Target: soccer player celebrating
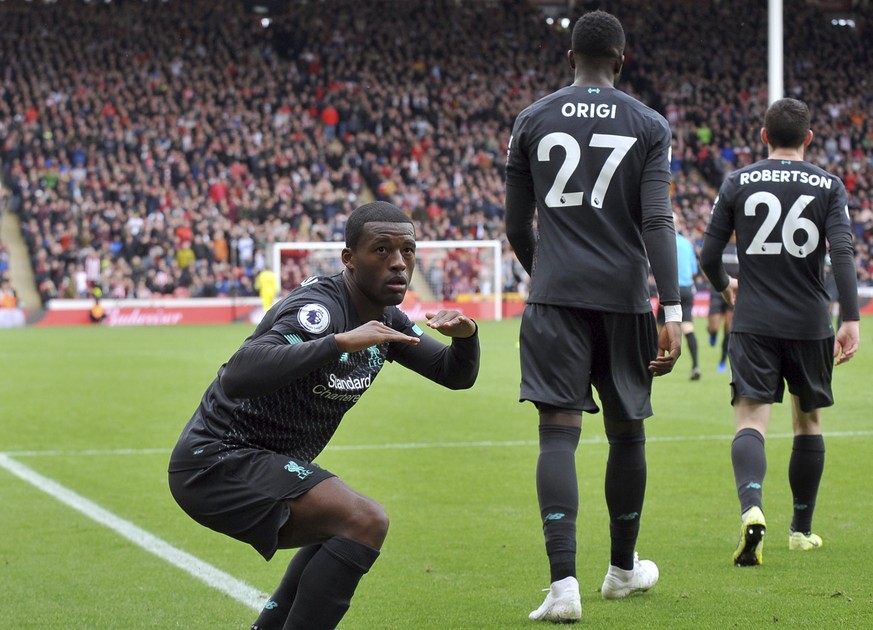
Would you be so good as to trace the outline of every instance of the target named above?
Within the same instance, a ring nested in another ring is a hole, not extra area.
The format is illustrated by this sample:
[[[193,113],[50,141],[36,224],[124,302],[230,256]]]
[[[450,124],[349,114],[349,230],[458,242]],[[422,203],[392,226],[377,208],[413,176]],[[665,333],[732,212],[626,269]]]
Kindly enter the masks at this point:
[[[834,404],[831,385],[833,365],[850,360],[859,346],[859,311],[852,239],[845,187],[838,178],[804,161],[804,151],[812,139],[809,110],[803,102],[786,97],[769,105],[760,138],[768,147],[768,158],[731,173],[724,181],[715,202],[701,252],[701,267],[715,288],[732,304],[736,297],[729,352],[732,374],[732,397],[736,426],[731,455],[742,517],[741,538],[732,559],[737,566],[761,565],[766,524],[762,508],[762,487],[766,470],[765,441],[772,405],[783,400],[785,381],[791,396],[794,439],[788,474],[795,505],[788,541],[790,550],[813,550],[823,545],[820,537],[812,532],[812,519],[824,463],[825,448],[821,430],[820,409]],[[834,337],[823,273],[828,243],[844,321]],[[740,278],[729,278],[723,266],[722,253],[732,234],[736,236]]]
[[[591,387],[598,389],[609,446],[605,487],[611,534],[610,565],[600,591],[603,598],[616,599],[654,587],[660,573],[653,561],[639,560],[635,551],[646,484],[644,419],[651,415],[651,377],[670,373],[681,351],[681,337],[676,245],[669,190],[671,133],[664,117],[615,87],[624,62],[625,33],[617,18],[600,10],[584,14],[574,26],[568,60],[575,73],[574,83],[536,102],[518,115],[510,138],[507,161],[505,215],[507,237],[520,263],[531,276],[531,286],[520,329],[521,401],[532,401],[538,410],[540,451],[536,469],[536,484],[552,584],[543,604],[528,616],[537,621],[574,622],[582,616],[576,570],[576,519],[579,507],[575,459],[583,412],[597,413]],[[649,296],[648,271],[650,263],[666,313],[666,323],[659,335]],[[538,236],[532,223],[537,216]]]
[[[479,363],[477,324],[454,310],[427,313],[428,326],[453,339],[447,346],[425,333],[397,308],[405,296],[415,265],[416,242],[413,224],[401,209],[382,201],[362,205],[350,214],[346,227],[346,245],[342,252],[343,272],[332,277],[312,277],[269,310],[251,335],[219,371],[178,441],[169,464],[169,484],[175,500],[196,522],[251,545],[268,561],[278,549],[298,548],[280,584],[251,628],[261,630],[333,630],[348,609],[358,582],[376,560],[389,527],[383,506],[357,492],[313,461],[329,442],[344,415],[368,389],[386,361],[395,361],[450,389],[470,388],[477,378]]]

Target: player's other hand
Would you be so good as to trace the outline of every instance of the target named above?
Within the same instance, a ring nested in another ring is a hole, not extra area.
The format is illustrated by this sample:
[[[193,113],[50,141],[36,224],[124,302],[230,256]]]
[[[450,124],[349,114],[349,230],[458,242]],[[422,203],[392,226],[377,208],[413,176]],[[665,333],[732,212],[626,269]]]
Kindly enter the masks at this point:
[[[649,365],[649,371],[655,376],[661,376],[671,372],[681,353],[681,326],[679,322],[668,322],[663,325],[660,331],[658,343],[659,347],[659,354]]]
[[[425,313],[428,327],[436,330],[442,334],[450,337],[465,338],[471,337],[475,333],[477,328],[476,323],[459,312],[455,310],[441,310],[435,313],[431,312]]]
[[[726,303],[733,307],[735,305],[736,295],[738,287],[738,282],[737,278],[731,277],[728,285],[721,293],[722,296]]]
[[[418,337],[406,335],[386,325],[380,321],[372,320],[352,330],[342,333],[336,333],[335,338],[338,349],[342,352],[356,352],[372,346],[387,342],[400,342],[415,345],[421,341]]]
[[[860,338],[859,321],[843,321],[835,337],[833,356],[836,361],[835,364],[839,365],[846,362],[852,358],[856,352],[859,346]]]

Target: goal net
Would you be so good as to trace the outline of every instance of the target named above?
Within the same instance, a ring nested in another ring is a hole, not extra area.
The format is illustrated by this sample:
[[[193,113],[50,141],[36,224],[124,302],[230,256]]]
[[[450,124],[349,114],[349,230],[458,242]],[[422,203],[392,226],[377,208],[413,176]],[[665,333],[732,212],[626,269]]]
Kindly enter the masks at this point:
[[[500,240],[462,240],[458,241],[416,241],[416,267],[405,299],[400,307],[413,321],[424,321],[426,312],[442,309],[455,309],[474,319],[502,319],[503,315],[501,290],[503,286]],[[308,277],[333,275],[343,270],[340,257],[344,242],[279,242],[272,246],[272,268],[280,284],[280,294],[285,294],[297,287]]]

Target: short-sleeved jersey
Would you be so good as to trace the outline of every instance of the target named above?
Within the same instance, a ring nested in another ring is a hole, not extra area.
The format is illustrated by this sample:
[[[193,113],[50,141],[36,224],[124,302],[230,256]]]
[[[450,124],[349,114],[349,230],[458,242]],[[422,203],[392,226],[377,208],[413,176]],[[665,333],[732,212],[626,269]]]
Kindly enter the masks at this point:
[[[640,186],[648,181],[670,182],[671,131],[664,117],[619,89],[569,86],[539,100],[520,113],[515,122],[508,148],[506,185],[533,189],[536,198],[539,235],[528,301],[626,313],[650,312],[647,256],[642,234],[644,203]],[[665,206],[662,211],[669,217],[671,209]]]
[[[312,461],[325,447],[345,414],[373,383],[386,360],[414,363],[413,369],[432,379],[437,372],[436,362],[431,368],[428,362],[450,348],[426,336],[404,313],[395,307],[386,308],[383,320],[385,324],[407,335],[422,337],[422,343],[417,346],[399,343],[382,343],[357,352],[340,353],[332,336],[361,326],[341,273],[335,276],[311,278],[271,309],[243,345],[257,344],[266,334],[276,341],[272,347],[316,341],[313,352],[307,354],[299,377],[291,379],[275,391],[249,398],[232,398],[223,390],[221,377],[228,364],[220,368],[217,377],[207,389],[198,408],[184,430],[170,463],[170,471],[204,467],[210,458],[220,457],[229,449],[248,447],[266,449],[303,461]],[[472,339],[470,353],[478,370],[478,340]],[[422,359],[406,361],[406,355],[419,352]],[[318,347],[319,340],[331,347]]]
[[[738,288],[732,330],[787,339],[824,339],[834,334],[829,309],[829,297],[825,287],[824,266],[828,240],[841,231],[851,237],[846,190],[840,179],[805,161],[766,159],[730,173],[723,183],[714,205],[706,234],[725,242],[735,231],[738,262]]]

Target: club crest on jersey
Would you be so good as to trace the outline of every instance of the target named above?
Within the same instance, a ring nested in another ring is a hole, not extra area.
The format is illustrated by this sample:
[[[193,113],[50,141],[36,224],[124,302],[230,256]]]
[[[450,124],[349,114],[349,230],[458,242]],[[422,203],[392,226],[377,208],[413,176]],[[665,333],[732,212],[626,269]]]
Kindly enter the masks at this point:
[[[311,333],[318,334],[324,332],[328,327],[330,323],[330,316],[328,310],[320,304],[312,303],[304,306],[299,310],[297,315],[298,321],[303,328]]]
[[[368,356],[368,367],[373,368],[380,368],[383,364],[384,360],[378,346],[371,346],[367,348]]]

